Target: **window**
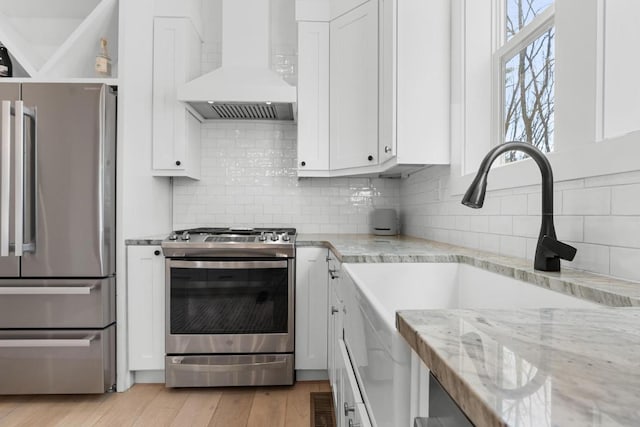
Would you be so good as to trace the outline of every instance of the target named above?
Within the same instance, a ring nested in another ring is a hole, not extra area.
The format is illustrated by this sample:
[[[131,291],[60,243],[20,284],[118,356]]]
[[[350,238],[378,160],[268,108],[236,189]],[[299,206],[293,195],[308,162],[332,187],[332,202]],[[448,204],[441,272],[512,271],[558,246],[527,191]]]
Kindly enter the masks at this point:
[[[452,195],[462,195],[469,187],[483,158],[493,146],[511,139],[526,140],[525,118],[538,127],[529,129],[531,135],[545,135],[548,146],[542,147],[553,167],[553,175],[556,182],[634,171],[638,171],[640,154],[640,81],[640,59],[628,53],[637,49],[640,33],[637,24],[640,14],[640,1],[608,1],[496,0],[452,0],[452,82],[451,93],[452,105],[451,128],[452,158],[449,188]],[[509,189],[540,184],[540,173],[534,162],[513,157],[501,160],[506,163],[492,171],[488,190]],[[536,104],[535,89],[539,92],[548,74],[546,89],[549,102]],[[530,59],[532,65],[526,74],[519,71],[521,55],[524,62]],[[532,114],[533,106],[547,114],[545,122]],[[528,87],[523,98],[514,90]],[[510,102],[509,93],[519,103]],[[510,115],[507,107],[513,105]]]
[[[499,133],[497,137],[499,141],[523,141],[531,143],[545,153],[553,151],[554,145],[554,96],[555,30],[553,20],[553,0],[504,0],[502,17],[504,30],[500,38],[502,42],[495,54],[500,82],[497,90],[502,92],[499,97]],[[508,152],[503,159],[507,163],[523,159],[525,155],[520,152]]]

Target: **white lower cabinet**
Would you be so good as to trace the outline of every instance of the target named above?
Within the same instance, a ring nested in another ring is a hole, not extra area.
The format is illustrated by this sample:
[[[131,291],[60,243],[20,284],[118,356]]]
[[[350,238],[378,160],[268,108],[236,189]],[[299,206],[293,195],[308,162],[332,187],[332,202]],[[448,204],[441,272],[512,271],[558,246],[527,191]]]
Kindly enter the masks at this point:
[[[128,323],[128,358],[130,371],[151,370],[164,370],[165,342],[165,268],[164,259],[160,246],[127,246],[127,289],[128,305],[127,309]]]
[[[328,366],[329,378],[333,394],[337,427],[367,427],[371,425],[367,410],[362,397],[351,359],[344,341],[344,322],[349,310],[342,285],[342,273],[341,264],[330,250],[328,259],[329,285],[328,314],[329,318],[328,337]]]
[[[327,370],[327,320],[326,311],[328,294],[327,289],[327,249],[318,247],[305,247],[296,249],[296,293],[295,310],[296,314],[295,329],[295,370]]]
[[[329,308],[328,306],[329,327],[327,339],[327,366],[329,373],[329,381],[333,395],[333,403],[336,408],[338,405],[338,396],[341,388],[340,375],[340,362],[342,359],[338,357],[339,353],[338,348],[338,340],[342,340],[342,328],[343,304],[340,295],[340,263],[336,258],[333,252],[329,251],[328,263],[329,277]]]
[[[350,360],[349,355],[343,340],[338,340],[338,348],[340,360],[339,364],[340,368],[340,384],[342,388],[336,410],[336,421],[338,426],[345,427],[369,427],[371,425],[358,385]]]

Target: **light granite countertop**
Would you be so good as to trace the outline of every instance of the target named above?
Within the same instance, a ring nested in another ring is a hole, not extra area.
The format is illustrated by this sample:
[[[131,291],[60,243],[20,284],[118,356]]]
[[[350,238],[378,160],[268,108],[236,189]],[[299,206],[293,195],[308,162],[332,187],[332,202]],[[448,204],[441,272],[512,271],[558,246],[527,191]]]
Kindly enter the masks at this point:
[[[162,241],[169,235],[169,231],[168,233],[162,235],[146,236],[135,238],[125,239],[125,245],[132,246],[141,245],[139,246],[152,245],[160,245]]]
[[[640,422],[640,308],[603,308],[598,309],[476,310],[441,310],[401,311],[397,313],[397,325],[400,332],[470,419],[478,426],[534,427],[638,426]]]
[[[369,262],[457,262],[469,264],[547,288],[609,306],[595,309],[431,310],[402,311],[397,314],[397,329],[473,422],[479,426],[541,427],[548,426],[638,426],[640,422],[640,284],[570,269],[564,263],[562,272],[552,273],[533,270],[532,261],[508,257],[462,247],[407,237],[382,237],[362,235],[303,235],[298,236],[298,247],[326,245],[344,263]]]

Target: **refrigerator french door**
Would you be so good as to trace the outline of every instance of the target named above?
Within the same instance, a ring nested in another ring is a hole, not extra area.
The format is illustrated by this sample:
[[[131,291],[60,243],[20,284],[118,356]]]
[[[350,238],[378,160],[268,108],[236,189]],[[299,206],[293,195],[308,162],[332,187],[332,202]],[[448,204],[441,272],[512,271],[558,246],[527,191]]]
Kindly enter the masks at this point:
[[[113,389],[115,382],[115,178],[116,90],[103,84],[32,83],[0,83],[0,283],[0,394],[100,393]]]

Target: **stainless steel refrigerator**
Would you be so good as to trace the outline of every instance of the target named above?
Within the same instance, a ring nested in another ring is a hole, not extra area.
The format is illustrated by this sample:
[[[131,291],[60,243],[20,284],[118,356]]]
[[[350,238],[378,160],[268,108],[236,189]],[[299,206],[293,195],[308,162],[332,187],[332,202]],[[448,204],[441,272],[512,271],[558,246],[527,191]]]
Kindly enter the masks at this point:
[[[115,383],[115,239],[116,94],[113,88],[100,84],[0,83],[2,138],[0,152],[0,394],[101,393],[113,388]]]

